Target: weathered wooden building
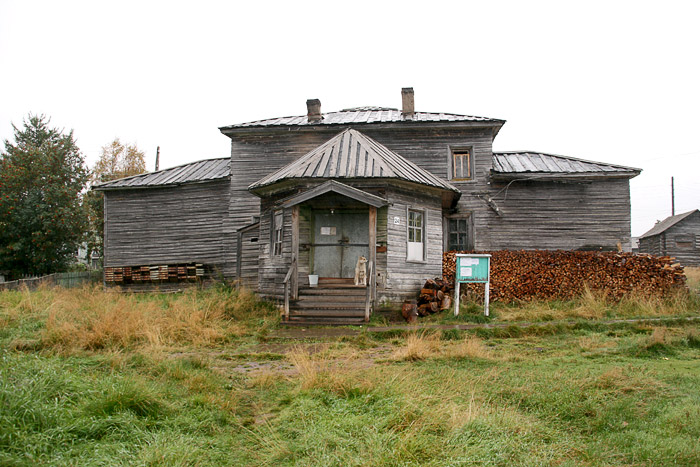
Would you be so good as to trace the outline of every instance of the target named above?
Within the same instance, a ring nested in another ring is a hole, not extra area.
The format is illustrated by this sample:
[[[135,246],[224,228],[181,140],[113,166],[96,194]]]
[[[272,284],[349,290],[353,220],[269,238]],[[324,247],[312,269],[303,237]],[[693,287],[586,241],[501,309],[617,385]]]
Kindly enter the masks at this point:
[[[267,296],[291,299],[291,314],[326,316],[338,315],[363,317],[376,301],[393,301],[414,295],[424,279],[440,275],[443,250],[552,249],[629,249],[630,235],[629,179],[639,174],[639,169],[529,151],[493,153],[492,143],[505,120],[441,113],[415,112],[412,88],[402,90],[402,109],[363,107],[322,114],[319,100],[307,100],[307,115],[269,119],[220,128],[231,140],[231,156],[110,182],[96,188],[105,192],[105,266],[119,266],[187,261],[207,263],[227,278],[239,278]],[[368,258],[369,287],[358,290],[349,285],[359,256]],[[322,292],[308,287],[309,275],[321,277]]]
[[[683,266],[700,266],[700,210],[695,210],[671,216],[659,222],[651,229],[639,237],[639,252],[660,256],[674,256]]]

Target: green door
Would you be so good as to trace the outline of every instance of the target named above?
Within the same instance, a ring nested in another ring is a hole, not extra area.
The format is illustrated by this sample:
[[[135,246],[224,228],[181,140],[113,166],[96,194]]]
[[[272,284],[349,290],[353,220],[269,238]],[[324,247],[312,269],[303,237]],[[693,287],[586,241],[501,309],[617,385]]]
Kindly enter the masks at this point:
[[[328,209],[314,211],[313,260],[313,273],[320,277],[337,278],[353,278],[358,258],[362,256],[368,257],[369,231],[368,211],[347,211],[335,210],[332,214]]]

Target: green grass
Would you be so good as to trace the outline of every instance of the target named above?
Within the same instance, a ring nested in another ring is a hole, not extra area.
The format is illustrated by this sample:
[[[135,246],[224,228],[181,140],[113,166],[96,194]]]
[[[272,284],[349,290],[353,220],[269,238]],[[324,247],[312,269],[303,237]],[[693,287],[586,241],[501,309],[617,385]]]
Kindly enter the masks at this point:
[[[215,295],[201,296],[211,312],[222,311],[213,322],[206,319],[188,322],[192,329],[176,328],[187,335],[217,331],[216,337],[190,343],[175,336],[168,340],[122,339],[100,348],[46,339],[48,312],[60,306],[46,289],[34,295],[0,294],[0,465],[111,466],[198,466],[249,465],[300,466],[601,465],[698,465],[700,459],[700,323],[671,318],[653,325],[634,323],[607,324],[593,317],[566,325],[543,322],[542,326],[412,332],[363,333],[338,340],[289,342],[275,339],[270,309],[252,307],[249,317],[233,313],[235,299],[223,292],[221,308],[213,306]],[[155,313],[159,320],[145,322],[162,325],[159,309],[179,310],[178,297],[135,297],[146,305],[143,313]],[[260,340],[260,324],[269,330]]]

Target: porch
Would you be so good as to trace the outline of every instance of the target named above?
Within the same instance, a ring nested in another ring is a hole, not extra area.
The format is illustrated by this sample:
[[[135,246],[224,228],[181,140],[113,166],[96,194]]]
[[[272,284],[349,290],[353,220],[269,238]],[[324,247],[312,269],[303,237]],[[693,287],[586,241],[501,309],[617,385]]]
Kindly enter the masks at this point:
[[[291,210],[291,228],[290,243],[291,263],[283,281],[284,287],[284,318],[286,322],[308,324],[312,323],[357,324],[368,321],[376,299],[377,231],[377,209],[387,204],[385,199],[364,191],[332,180],[286,200],[281,205],[281,210]],[[272,251],[284,251],[284,212],[279,210],[272,215]]]

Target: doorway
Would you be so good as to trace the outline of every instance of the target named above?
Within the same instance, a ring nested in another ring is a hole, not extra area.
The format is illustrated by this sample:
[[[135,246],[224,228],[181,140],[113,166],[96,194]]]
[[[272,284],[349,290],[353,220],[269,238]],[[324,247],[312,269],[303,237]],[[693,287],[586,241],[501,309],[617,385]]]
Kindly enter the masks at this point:
[[[313,211],[313,230],[312,245],[313,257],[313,274],[326,278],[353,278],[358,259],[361,255],[369,259],[369,224],[368,211],[364,209],[318,209]]]

